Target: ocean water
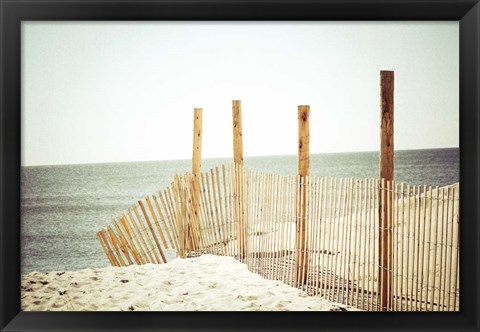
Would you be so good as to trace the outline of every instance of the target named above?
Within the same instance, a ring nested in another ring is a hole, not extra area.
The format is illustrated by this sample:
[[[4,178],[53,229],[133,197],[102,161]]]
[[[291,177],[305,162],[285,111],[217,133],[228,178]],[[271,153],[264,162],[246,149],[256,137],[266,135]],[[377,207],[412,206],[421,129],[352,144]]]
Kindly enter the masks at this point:
[[[23,274],[35,271],[41,272],[75,270],[108,266],[109,263],[94,233],[111,222],[112,218],[129,207],[140,198],[164,188],[170,184],[174,174],[185,173],[191,170],[191,160],[177,160],[175,161],[161,161],[22,167],[21,180],[21,269]],[[459,182],[459,148],[449,148],[447,149],[395,151],[395,180],[410,184],[440,186]],[[311,176],[351,177],[361,179],[378,177],[378,152],[359,152],[354,153],[314,154],[310,156],[310,172]],[[285,175],[295,175],[297,170],[297,156],[283,156],[246,157],[244,163],[249,169]],[[202,161],[202,170],[233,161],[229,159],[207,159]]]

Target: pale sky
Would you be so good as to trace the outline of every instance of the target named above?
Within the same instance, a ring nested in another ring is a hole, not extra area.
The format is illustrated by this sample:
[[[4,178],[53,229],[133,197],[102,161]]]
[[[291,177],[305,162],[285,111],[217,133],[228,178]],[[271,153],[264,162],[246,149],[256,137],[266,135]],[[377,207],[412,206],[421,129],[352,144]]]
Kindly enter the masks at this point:
[[[202,158],[233,157],[231,100],[242,100],[244,156],[296,154],[298,136],[297,105],[310,105],[310,153],[378,150],[380,145],[379,70],[395,70],[395,149],[459,147],[459,22],[116,22],[23,22],[22,27],[22,165],[41,165],[184,159],[192,158],[193,108],[203,107],[203,129]]]

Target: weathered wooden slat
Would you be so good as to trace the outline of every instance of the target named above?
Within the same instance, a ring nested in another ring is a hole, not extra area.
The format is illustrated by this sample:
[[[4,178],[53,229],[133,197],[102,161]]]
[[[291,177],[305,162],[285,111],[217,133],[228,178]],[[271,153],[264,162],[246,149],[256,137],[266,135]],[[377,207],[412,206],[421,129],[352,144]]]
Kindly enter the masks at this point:
[[[138,264],[139,260],[138,256],[134,251],[131,246],[127,241],[125,237],[116,220],[114,219],[112,223],[114,226],[116,230],[118,235],[118,239],[120,240],[121,248],[127,258],[128,256],[129,265],[134,263]]]
[[[146,255],[145,258],[149,263],[156,263],[157,261],[154,256],[152,256],[151,250],[148,246],[146,242],[145,238],[149,239],[145,232],[147,231],[143,229],[142,230],[143,225],[141,221],[136,220],[132,213],[130,209],[128,209],[126,214],[130,220],[132,225],[133,225],[138,237],[139,238],[143,245],[144,251]],[[140,229],[137,224],[137,223],[140,224]]]
[[[117,231],[120,235],[123,245],[129,249],[133,256],[135,261],[135,263],[139,265],[143,263],[141,256],[138,249],[137,249],[132,237],[132,236],[126,224],[126,220],[125,220],[124,216],[123,216],[119,218],[119,220],[120,225],[118,225],[118,223],[114,221],[114,224],[117,229]]]
[[[155,214],[153,206],[149,197],[147,195],[144,199],[147,204],[150,214],[156,227],[164,248],[168,250],[168,244],[161,228],[156,214]],[[142,210],[143,212],[145,209],[144,215],[146,215],[147,211],[144,207],[142,200],[140,206],[143,207]]]
[[[112,254],[110,249],[105,242],[104,238],[103,238],[101,230],[96,233],[96,236],[102,247],[108,259],[113,266],[118,266],[118,262],[117,262]]]
[[[127,265],[124,260],[121,254],[122,250],[125,253],[122,249],[118,239],[110,226],[107,226],[107,229],[110,241],[113,245],[115,252],[120,263],[120,266],[125,266]],[[128,258],[130,264],[131,264],[131,260],[129,258],[127,253],[126,255]]]
[[[439,187],[437,186],[435,190],[435,201],[436,205],[435,212],[435,221],[434,223],[435,229],[433,241],[434,247],[433,261],[432,272],[432,280],[433,282],[431,295],[430,302],[430,311],[434,311],[436,306],[435,305],[436,282],[436,269],[437,271],[436,264],[437,260],[438,242],[438,232],[439,224],[438,220],[439,208]]]
[[[159,218],[162,224],[164,233],[166,234],[171,247],[174,249],[175,245],[171,231],[166,221],[166,211],[162,212],[162,209],[156,195],[152,195],[155,204],[156,210],[159,214]]]
[[[133,205],[132,208],[139,224],[140,224],[143,231],[143,234],[147,240],[149,244],[150,248],[150,252],[154,254],[155,259],[155,263],[161,263],[161,261],[159,257],[152,241],[151,236],[148,232],[148,231],[145,225],[136,205]]]
[[[148,262],[145,252],[144,252],[140,242],[129,221],[126,214],[123,214],[120,218],[120,223],[123,228],[124,229],[127,236],[128,242],[132,244],[132,246],[136,251],[138,253],[140,264],[144,264]]]
[[[172,244],[172,248],[178,248],[179,245],[178,240],[178,231],[175,222],[175,215],[171,208],[171,207],[168,203],[168,199],[165,197],[170,193],[166,190],[157,192],[158,198],[159,199],[155,199],[156,203],[160,205],[161,209],[158,209],[163,211],[165,218],[166,228],[167,228],[173,242]],[[153,197],[156,198],[156,196]]]

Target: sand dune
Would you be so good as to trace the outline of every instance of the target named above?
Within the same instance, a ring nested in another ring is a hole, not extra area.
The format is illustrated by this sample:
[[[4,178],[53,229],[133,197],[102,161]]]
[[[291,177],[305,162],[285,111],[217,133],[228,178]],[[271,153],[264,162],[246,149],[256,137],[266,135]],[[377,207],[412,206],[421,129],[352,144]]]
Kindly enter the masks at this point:
[[[147,264],[124,267],[109,267],[98,269],[88,269],[72,272],[54,272],[44,273],[34,272],[21,277],[21,301],[22,311],[47,311],[52,310],[75,311],[236,311],[244,310],[251,311],[265,310],[270,311],[349,311],[354,309],[316,297],[307,296],[305,292],[276,281],[268,280],[248,271],[247,267],[233,258],[210,255],[203,255],[196,258],[182,259],[178,258],[164,265]]]

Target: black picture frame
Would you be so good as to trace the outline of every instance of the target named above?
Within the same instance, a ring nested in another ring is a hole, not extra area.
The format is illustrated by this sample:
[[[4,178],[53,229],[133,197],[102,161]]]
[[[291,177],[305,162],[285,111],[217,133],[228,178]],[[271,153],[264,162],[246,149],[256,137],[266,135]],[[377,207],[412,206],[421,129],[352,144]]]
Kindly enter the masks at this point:
[[[0,269],[0,331],[52,330],[210,330],[417,330],[479,331],[479,226],[479,123],[480,5],[477,0],[280,0],[85,0],[0,0],[1,34],[1,51],[0,174],[0,234],[1,238]],[[141,20],[265,20],[328,20],[341,21],[380,20],[384,21],[445,20],[460,21],[460,189],[462,198],[460,204],[461,216],[460,313],[356,312],[341,313],[323,312],[262,312],[188,312],[126,312],[20,312],[20,212],[21,82],[21,24],[22,20],[100,20],[104,21]]]

